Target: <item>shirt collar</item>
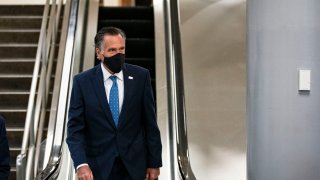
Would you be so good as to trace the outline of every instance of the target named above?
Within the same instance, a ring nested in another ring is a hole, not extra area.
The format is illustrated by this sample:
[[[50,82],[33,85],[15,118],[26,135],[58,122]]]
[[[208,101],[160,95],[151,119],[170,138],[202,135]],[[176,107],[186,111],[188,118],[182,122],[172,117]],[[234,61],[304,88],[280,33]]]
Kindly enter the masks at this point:
[[[109,79],[110,75],[111,76],[113,75],[108,71],[106,70],[103,64],[104,63],[101,63],[101,67],[103,75],[104,82]],[[115,73],[114,76],[115,76],[120,80],[122,81],[123,79],[123,72],[122,69],[119,73]]]

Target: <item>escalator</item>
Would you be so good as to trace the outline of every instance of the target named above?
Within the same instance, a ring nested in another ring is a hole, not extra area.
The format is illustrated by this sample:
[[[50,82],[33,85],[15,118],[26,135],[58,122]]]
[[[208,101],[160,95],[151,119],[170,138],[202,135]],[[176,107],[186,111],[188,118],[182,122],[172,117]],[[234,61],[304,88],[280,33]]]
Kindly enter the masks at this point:
[[[39,179],[59,179],[63,180],[67,179],[71,180],[76,178],[71,158],[65,142],[66,134],[67,113],[71,87],[72,87],[72,76],[87,69],[91,68],[99,63],[94,56],[93,38],[96,33],[101,27],[110,26],[114,26],[123,29],[127,36],[126,43],[126,62],[147,68],[150,72],[154,94],[156,98],[158,118],[157,119],[161,133],[163,148],[163,167],[159,179],[173,180],[180,179],[195,179],[190,166],[189,159],[186,126],[184,103],[181,50],[180,44],[177,12],[178,8],[174,4],[178,5],[177,1],[159,1],[152,6],[126,7],[100,7],[96,1],[91,1],[67,0],[65,9],[70,12],[66,19],[68,19],[62,28],[62,34],[66,33],[66,38],[61,40],[60,43],[65,45],[65,51],[61,57],[59,52],[58,59],[62,58],[60,81],[55,81],[55,85],[58,84],[59,90],[53,92],[53,100],[52,106],[56,108],[50,115],[46,145],[37,148],[44,148],[45,154],[40,167],[33,167],[40,171],[32,177]],[[26,169],[31,169],[28,165]]]
[[[30,89],[32,80],[34,67],[36,60],[37,47],[41,26],[42,17],[44,9],[44,5],[30,5],[26,6],[18,5],[5,5],[0,7],[0,112],[6,119],[7,134],[10,148],[11,166],[10,180],[16,179],[16,158],[21,150],[24,128],[26,117],[28,102],[28,98],[30,94]],[[52,83],[50,88],[52,91]]]
[[[98,24],[98,30],[103,27],[112,26],[117,27],[123,30],[127,36],[126,41],[126,63],[137,65],[145,68],[149,70],[151,77],[154,96],[155,94],[155,57],[154,26],[153,7],[143,6],[137,7],[99,7]],[[95,61],[95,65],[101,62],[96,59]]]

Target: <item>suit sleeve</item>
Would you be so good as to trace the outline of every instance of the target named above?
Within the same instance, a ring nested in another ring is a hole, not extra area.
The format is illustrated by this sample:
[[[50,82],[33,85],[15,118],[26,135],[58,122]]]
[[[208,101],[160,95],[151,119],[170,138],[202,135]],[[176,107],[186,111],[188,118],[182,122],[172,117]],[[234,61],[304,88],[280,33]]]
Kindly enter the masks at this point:
[[[144,98],[143,102],[144,114],[145,130],[146,134],[147,150],[147,164],[148,168],[158,168],[162,166],[162,157],[161,159],[162,147],[160,133],[156,120],[155,107],[154,99],[152,91],[150,74],[147,71],[146,75],[144,91]]]
[[[70,100],[69,113],[69,118],[67,126],[67,139],[66,139],[72,159],[72,161],[73,159],[75,170],[78,165],[82,164],[87,163],[86,159],[85,150],[85,141],[84,137],[85,129],[85,121],[84,102],[83,95],[80,88],[79,83],[76,77],[75,77],[73,81],[73,86]]]
[[[0,117],[0,179],[6,179],[9,177],[10,171],[10,158],[8,142],[6,134],[6,131],[4,122],[1,116]]]

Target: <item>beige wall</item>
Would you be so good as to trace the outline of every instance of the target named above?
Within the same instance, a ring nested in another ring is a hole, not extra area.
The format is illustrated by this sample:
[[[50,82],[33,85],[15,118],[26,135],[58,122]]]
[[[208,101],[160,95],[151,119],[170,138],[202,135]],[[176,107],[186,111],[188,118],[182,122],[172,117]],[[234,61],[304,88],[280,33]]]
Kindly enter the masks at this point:
[[[103,0],[103,6],[119,6],[120,4],[120,0]]]
[[[103,6],[133,6],[135,1],[133,0],[103,0]]]

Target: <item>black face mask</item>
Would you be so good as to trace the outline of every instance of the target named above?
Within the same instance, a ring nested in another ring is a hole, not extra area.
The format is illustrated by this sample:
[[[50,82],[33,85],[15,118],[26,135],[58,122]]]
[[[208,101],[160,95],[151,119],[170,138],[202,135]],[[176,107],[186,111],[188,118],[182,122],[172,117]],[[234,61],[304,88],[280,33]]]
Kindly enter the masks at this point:
[[[104,60],[103,62],[108,68],[110,70],[114,73],[118,73],[122,70],[125,59],[125,54],[123,54],[119,53],[115,55],[110,57],[105,57],[104,55]]]

